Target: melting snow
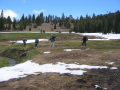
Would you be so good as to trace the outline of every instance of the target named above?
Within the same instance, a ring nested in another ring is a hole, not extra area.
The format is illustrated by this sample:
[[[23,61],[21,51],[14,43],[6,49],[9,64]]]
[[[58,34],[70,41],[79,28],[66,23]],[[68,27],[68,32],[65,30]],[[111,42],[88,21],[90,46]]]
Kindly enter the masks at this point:
[[[107,34],[99,33],[78,33],[76,34],[83,35],[94,36],[104,38],[102,39],[87,39],[90,40],[105,40],[116,39],[120,39],[120,34],[115,34],[111,33]]]
[[[64,49],[64,51],[69,51],[78,50],[82,50],[80,49]]]
[[[88,71],[82,70],[68,70],[71,69],[96,69],[101,68],[99,69],[105,68],[109,68],[106,66],[95,66],[83,65],[79,65],[79,63],[75,62],[75,64],[67,64],[59,62],[55,64],[46,64],[40,65],[31,61],[32,60],[29,60],[25,62],[20,64],[14,65],[16,66],[6,67],[0,68],[0,82],[2,81],[6,81],[10,79],[16,78],[20,78],[25,77],[31,74],[36,74],[34,75],[39,74],[36,72],[43,72],[41,73],[51,72],[63,74],[64,73],[69,73],[75,75],[82,75],[86,72]],[[78,33],[78,34],[82,35],[86,35],[100,37],[104,38],[102,39],[88,39],[91,40],[105,40],[116,39],[120,39],[120,34],[110,34],[94,33]],[[32,40],[27,40],[27,43],[34,43],[35,41],[35,39],[30,39]],[[81,50],[79,49],[64,49],[64,51]],[[9,42],[23,43],[23,41],[21,40],[17,41],[11,41]],[[48,41],[48,39],[39,39],[39,41]],[[114,64],[114,62],[105,62],[109,64]],[[117,69],[117,67],[112,67],[109,69]],[[47,52],[43,52],[46,53],[50,53],[49,51]],[[99,87],[97,84],[95,87]]]
[[[104,63],[110,64],[114,64],[116,62],[106,62]]]
[[[14,65],[16,66],[6,67],[0,68],[0,81],[6,81],[10,79],[16,78],[20,78],[25,77],[31,74],[35,74],[35,75],[39,74],[38,72],[46,73],[49,72],[64,74],[65,73],[69,73],[75,75],[82,75],[86,72],[88,71],[82,70],[68,70],[71,69],[79,69],[77,68],[82,69],[96,69],[100,68],[98,69],[109,68],[106,66],[94,66],[86,65],[70,64],[66,64],[62,62],[58,62],[55,64],[49,63],[51,64],[46,64],[40,65],[36,63],[32,62],[32,60],[29,60],[25,62],[20,64]],[[115,68],[114,66],[113,68]]]
[[[102,88],[98,85],[95,85],[95,88]]]
[[[45,52],[43,53],[46,54],[50,53],[50,51],[49,51]]]
[[[26,43],[35,43],[35,39],[28,39]],[[19,41],[10,41],[10,42],[23,43],[23,41],[21,40],[17,40]],[[39,39],[39,41],[48,41],[48,39]]]

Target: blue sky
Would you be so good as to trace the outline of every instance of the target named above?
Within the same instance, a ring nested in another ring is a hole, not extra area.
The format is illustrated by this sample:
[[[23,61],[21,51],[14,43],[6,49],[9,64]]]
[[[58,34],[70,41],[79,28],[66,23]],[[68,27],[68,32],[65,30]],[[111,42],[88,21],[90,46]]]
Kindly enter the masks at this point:
[[[2,9],[3,11],[4,9],[4,16],[7,17],[8,15],[12,17],[11,18],[15,17],[17,19],[21,18],[22,15],[28,16],[30,14],[35,14],[36,16],[40,13],[43,12],[44,16],[50,15],[48,14],[55,15],[61,17],[63,12],[65,16],[73,15],[72,16],[76,19],[78,16],[79,18],[82,14],[82,16],[86,16],[87,13],[88,15],[92,16],[94,12],[95,15],[103,14],[107,14],[109,12],[117,12],[115,11],[120,10],[120,0],[0,0],[0,14]]]

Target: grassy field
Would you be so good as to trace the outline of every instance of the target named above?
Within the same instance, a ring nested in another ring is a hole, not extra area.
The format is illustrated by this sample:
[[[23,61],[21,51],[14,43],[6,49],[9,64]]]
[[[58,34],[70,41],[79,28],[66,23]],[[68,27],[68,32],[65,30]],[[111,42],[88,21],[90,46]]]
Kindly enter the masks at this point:
[[[0,59],[0,68],[3,67],[8,66],[8,61],[5,59]]]
[[[62,34],[64,33],[52,34],[56,36],[55,46],[54,48],[50,47],[49,46],[49,41],[44,41],[40,42],[38,48],[33,48],[35,43],[29,44],[25,47],[21,44],[16,44],[12,45],[9,41],[14,40],[22,40],[23,38],[32,39],[36,38],[49,39],[51,35],[50,33],[4,33],[0,33],[0,51],[1,55],[8,57],[14,58],[19,62],[17,63],[21,63],[29,59],[30,59],[34,62],[41,64],[54,63],[59,62],[63,62],[68,64],[77,62],[77,63],[89,65],[99,66],[118,67],[118,69],[114,70],[107,69],[87,70],[86,71],[88,72],[81,76],[77,75],[66,74],[52,73],[41,73],[37,75],[29,75],[28,77],[17,79],[13,79],[6,82],[0,82],[0,90],[9,90],[7,89],[16,90],[104,90],[103,88],[106,88],[109,90],[119,90],[120,88],[119,86],[120,80],[120,40],[100,41],[87,41],[87,45],[86,47],[82,47],[81,45],[82,41],[82,36],[75,34]],[[68,52],[63,50],[65,49],[81,49]],[[102,88],[103,89],[96,89],[94,85],[98,85],[102,87]],[[104,62],[115,62],[114,64],[110,65]],[[52,53],[46,54],[43,53],[47,51],[49,51]],[[92,36],[91,35],[91,38],[89,35],[89,39],[92,38],[96,38]]]

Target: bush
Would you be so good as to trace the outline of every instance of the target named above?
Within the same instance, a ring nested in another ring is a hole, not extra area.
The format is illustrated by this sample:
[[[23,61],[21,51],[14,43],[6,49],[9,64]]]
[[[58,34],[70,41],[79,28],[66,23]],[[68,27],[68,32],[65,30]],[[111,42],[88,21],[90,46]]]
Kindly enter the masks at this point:
[[[29,31],[31,31],[31,27],[29,27]]]
[[[33,28],[37,28],[37,25],[34,25]]]

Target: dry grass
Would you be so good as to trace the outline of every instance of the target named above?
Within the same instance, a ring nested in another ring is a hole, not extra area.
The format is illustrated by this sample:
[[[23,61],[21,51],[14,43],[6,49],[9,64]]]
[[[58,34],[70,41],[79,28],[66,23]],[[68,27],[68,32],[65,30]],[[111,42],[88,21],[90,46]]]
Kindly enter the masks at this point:
[[[40,74],[36,75],[30,75],[24,78],[14,79],[4,82],[0,82],[0,90],[104,90],[102,89],[95,89],[94,85],[96,84],[101,86],[102,87],[108,88],[108,90],[115,90],[113,89],[119,90],[118,87],[120,82],[118,81],[117,80],[117,79],[120,80],[119,73],[120,73],[120,69],[114,70],[104,69],[100,70],[87,70],[88,72],[81,76],[68,74],[50,73],[45,73],[37,72]],[[55,48],[49,47],[49,42],[42,42],[40,43],[38,48],[36,49],[39,49],[39,54],[31,58],[31,59],[34,62],[41,64],[51,63],[62,62],[68,63],[73,63],[77,62],[81,64],[100,66],[105,66],[114,67],[112,66],[120,67],[120,49],[87,49],[91,47],[87,46],[88,47],[82,47],[79,45],[69,45],[70,42],[71,43],[76,43],[76,42],[81,44],[81,38],[83,37],[77,35],[73,35],[73,37],[65,39],[63,37],[62,39],[58,38],[58,39],[55,43]],[[63,49],[70,49],[72,48],[76,49],[80,49],[82,50],[70,51],[72,52],[63,51]],[[111,65],[106,64],[105,62],[115,62],[115,64]],[[46,54],[42,53],[47,51],[49,51],[52,53]],[[115,83],[111,81],[115,81],[116,82],[115,86],[114,84]],[[64,43],[68,43],[68,44],[64,44]]]
[[[45,30],[45,32],[60,32],[58,31],[65,32],[69,32],[69,29],[61,29],[63,28],[59,27],[59,24],[56,25],[56,29],[54,29],[54,24],[46,23],[41,24],[43,25],[36,27],[38,28],[34,28],[32,27],[31,31],[38,31],[36,32],[40,31],[39,32],[42,30]],[[31,26],[27,26],[25,30],[23,31],[29,31],[29,27]]]

